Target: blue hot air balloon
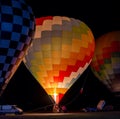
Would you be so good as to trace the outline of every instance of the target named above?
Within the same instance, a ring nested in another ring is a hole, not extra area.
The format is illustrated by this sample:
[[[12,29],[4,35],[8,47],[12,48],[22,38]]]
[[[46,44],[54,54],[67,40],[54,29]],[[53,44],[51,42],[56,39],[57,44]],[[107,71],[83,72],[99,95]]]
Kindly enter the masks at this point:
[[[8,83],[13,75],[17,69],[23,58],[25,54],[25,52],[30,45],[33,38],[34,33],[35,29],[35,18],[31,7],[23,0],[1,0],[0,3],[0,24],[1,22],[0,29],[0,95],[2,94]]]

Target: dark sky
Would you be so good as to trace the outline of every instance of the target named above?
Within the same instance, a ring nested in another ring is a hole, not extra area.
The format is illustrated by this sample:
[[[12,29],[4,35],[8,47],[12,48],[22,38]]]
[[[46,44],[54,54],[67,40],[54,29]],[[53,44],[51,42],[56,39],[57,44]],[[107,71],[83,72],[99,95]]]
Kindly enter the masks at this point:
[[[80,20],[84,22],[90,27],[94,34],[95,38],[96,38],[103,34],[104,33],[114,30],[116,30],[120,29],[120,10],[119,3],[115,0],[73,0],[75,1],[71,0],[72,1],[58,0],[55,1],[51,0],[44,0],[39,3],[39,1],[35,0],[27,0],[30,5],[33,9],[33,11],[35,15],[35,17],[47,16],[51,15],[66,16],[75,18]]]
[[[99,0],[101,1],[95,0],[63,0],[26,0],[31,7],[32,7],[35,17],[49,16],[53,15],[64,16],[72,17],[80,20],[84,22],[90,27],[93,32],[95,39],[101,35],[107,32],[116,30],[120,30],[120,10],[119,3],[115,0]],[[52,104],[51,100],[46,93],[42,88],[27,70],[23,63],[21,63],[21,64],[9,83],[1,99],[3,103],[9,103],[13,104],[14,103],[18,105],[25,110],[29,110],[36,109],[36,108],[43,109],[42,107],[47,107],[47,106]],[[82,79],[78,81],[77,81],[66,94],[61,102],[63,104],[64,104],[70,109],[75,110],[73,109],[78,109],[83,106],[96,105],[97,101],[99,101],[99,99],[104,98],[111,101],[112,99],[112,94],[108,91],[106,87],[99,82],[94,76],[91,71],[89,67],[80,78]],[[80,90],[83,85],[84,85],[84,89],[83,94],[80,94]]]

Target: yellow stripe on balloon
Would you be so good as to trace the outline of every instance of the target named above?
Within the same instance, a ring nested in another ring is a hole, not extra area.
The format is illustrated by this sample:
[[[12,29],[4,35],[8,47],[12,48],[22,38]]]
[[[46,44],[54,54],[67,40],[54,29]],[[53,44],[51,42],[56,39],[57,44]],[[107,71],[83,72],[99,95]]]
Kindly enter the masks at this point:
[[[87,68],[91,62],[93,55],[95,46],[94,37],[91,30],[90,29],[85,23],[79,20],[72,18],[57,16],[53,16],[55,17],[47,16],[49,17],[44,17],[36,19],[36,31],[34,39],[35,39],[30,49],[25,58],[26,60],[26,65],[29,65],[29,68],[31,72],[46,91],[47,93],[53,97],[55,97],[55,101],[58,102],[60,101],[58,97],[59,97],[61,93],[63,96],[66,92],[74,83],[81,75]]]

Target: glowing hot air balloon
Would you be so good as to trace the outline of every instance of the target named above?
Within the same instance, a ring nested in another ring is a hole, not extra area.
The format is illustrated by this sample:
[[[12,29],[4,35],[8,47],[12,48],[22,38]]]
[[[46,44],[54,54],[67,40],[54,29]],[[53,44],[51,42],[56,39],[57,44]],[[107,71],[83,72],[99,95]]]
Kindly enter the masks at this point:
[[[9,81],[15,72],[22,60],[24,55],[25,55],[25,52],[30,45],[33,38],[33,36],[35,29],[35,19],[34,15],[30,6],[26,4],[24,0],[1,0],[0,3],[0,24],[0,96],[3,92],[3,91],[6,87]]]
[[[36,30],[34,40],[32,43],[32,45],[27,53],[25,57],[24,62],[29,70],[40,84],[50,96],[52,96],[55,102],[58,104],[66,92],[74,83],[81,75],[88,66],[90,63],[93,56],[95,44],[94,42],[94,38],[92,32],[88,26],[86,24],[79,20],[62,16],[45,16],[47,17],[36,18]]]
[[[115,92],[119,92],[120,90],[120,31],[113,31],[108,33],[107,33],[96,39],[96,47],[94,56],[92,61],[90,65],[93,72],[98,79],[110,89],[110,91]]]

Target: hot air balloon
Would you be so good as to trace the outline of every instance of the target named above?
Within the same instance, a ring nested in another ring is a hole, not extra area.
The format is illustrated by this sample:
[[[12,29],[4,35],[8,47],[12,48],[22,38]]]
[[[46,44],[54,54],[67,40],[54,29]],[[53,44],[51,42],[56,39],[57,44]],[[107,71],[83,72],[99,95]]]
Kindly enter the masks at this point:
[[[94,39],[92,32],[88,26],[83,22],[77,19],[64,16],[46,16],[44,17],[36,18],[36,30],[32,44],[23,60],[25,64],[28,69],[43,88],[44,88],[48,95],[50,95],[54,100],[57,105],[60,101],[64,95],[67,91],[81,75],[86,69],[90,63],[92,59],[94,51],[95,44]]]
[[[17,69],[23,58],[28,47],[30,46],[31,42],[33,39],[35,28],[35,18],[31,7],[23,0],[1,0],[0,3],[1,10],[0,11],[0,51],[0,94],[1,96],[3,92],[11,78]]]
[[[96,46],[95,51],[92,62],[91,62],[90,66],[95,76],[113,93],[118,92],[120,91],[120,31],[113,31],[109,32],[103,35],[96,39]]]

